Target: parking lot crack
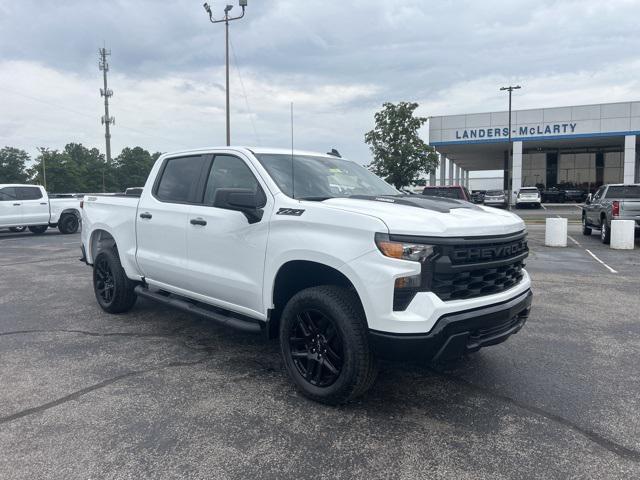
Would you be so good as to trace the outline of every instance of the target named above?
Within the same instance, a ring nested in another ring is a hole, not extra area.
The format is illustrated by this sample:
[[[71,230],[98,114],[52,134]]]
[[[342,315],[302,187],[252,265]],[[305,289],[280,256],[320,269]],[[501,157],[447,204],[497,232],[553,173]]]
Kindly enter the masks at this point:
[[[68,402],[76,400],[83,396],[116,383],[124,379],[170,368],[184,367],[197,365],[208,361],[211,357],[209,354],[197,360],[180,362],[180,361],[171,362],[167,364],[147,369],[127,372],[102,381],[71,393],[67,395],[35,407],[28,408],[4,417],[0,417],[0,425],[22,418],[32,415],[40,413]]]
[[[456,376],[436,369],[432,369],[433,373],[490,397],[494,398],[538,416],[540,416],[570,429],[610,452],[618,456],[635,462],[640,463],[640,452],[618,443],[592,430],[583,427],[561,416],[538,407],[530,405],[505,395],[496,392],[488,388],[475,384]]]

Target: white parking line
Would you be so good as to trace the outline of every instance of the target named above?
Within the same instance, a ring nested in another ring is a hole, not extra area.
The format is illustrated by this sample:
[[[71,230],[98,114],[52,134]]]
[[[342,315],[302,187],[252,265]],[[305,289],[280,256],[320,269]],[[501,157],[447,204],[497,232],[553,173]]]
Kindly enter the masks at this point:
[[[600,259],[595,255],[588,249],[585,249],[587,253],[588,253],[598,262],[604,266],[612,273],[618,273],[618,272],[609,266]]]
[[[547,210],[545,206],[541,203],[540,206],[546,211]]]
[[[575,244],[579,246],[581,245],[578,241],[573,238],[572,236],[568,235],[568,238]]]

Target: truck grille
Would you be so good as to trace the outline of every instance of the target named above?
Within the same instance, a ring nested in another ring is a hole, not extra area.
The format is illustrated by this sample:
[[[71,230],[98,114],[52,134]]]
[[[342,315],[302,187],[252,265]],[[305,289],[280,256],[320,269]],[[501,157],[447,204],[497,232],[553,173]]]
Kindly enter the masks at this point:
[[[521,260],[516,262],[492,268],[482,268],[452,273],[437,273],[434,277],[431,290],[443,300],[465,299],[497,293],[509,289],[521,281],[523,277],[522,269],[524,264]]]
[[[499,293],[513,287],[521,281],[523,277],[524,260],[528,255],[528,248],[525,231],[518,234],[503,237],[481,238],[469,238],[453,240],[439,246],[439,255],[432,264],[432,275],[430,279],[430,289],[442,300],[466,299]]]

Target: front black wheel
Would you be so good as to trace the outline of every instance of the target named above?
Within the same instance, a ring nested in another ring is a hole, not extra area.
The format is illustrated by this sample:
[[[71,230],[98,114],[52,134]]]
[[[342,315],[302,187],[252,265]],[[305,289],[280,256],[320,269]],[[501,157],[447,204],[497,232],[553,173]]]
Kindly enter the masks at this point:
[[[586,216],[587,215],[583,215],[582,218],[582,231],[583,235],[587,236],[591,235],[592,231],[592,229],[588,226]]]
[[[121,265],[117,252],[110,249],[99,253],[94,260],[93,277],[94,292],[99,305],[105,311],[109,313],[122,313],[131,309],[135,303],[137,298],[134,290],[135,284],[127,277],[125,272]]]
[[[78,217],[74,214],[66,214],[59,220],[58,227],[59,231],[64,234],[72,234],[77,232],[79,227],[79,221]]]
[[[47,225],[42,225],[38,226],[29,226],[28,228],[33,234],[38,235],[44,234],[48,227]]]
[[[369,348],[366,323],[362,309],[355,293],[340,287],[327,285],[305,289],[294,296],[285,307],[280,321],[280,344],[285,365],[290,376],[299,390],[306,396],[318,402],[335,405],[345,403],[363,394],[371,387],[377,374],[377,367],[375,359]]]

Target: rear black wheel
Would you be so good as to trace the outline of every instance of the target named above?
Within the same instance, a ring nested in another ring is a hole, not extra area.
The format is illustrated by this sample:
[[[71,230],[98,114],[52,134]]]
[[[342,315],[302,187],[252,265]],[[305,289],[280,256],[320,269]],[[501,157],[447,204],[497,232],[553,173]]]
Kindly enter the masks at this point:
[[[58,224],[58,228],[61,233],[66,234],[72,234],[77,232],[79,227],[79,221],[78,217],[74,214],[64,214],[60,219]]]
[[[282,315],[280,325],[280,338],[281,350],[288,373],[300,391],[306,396],[316,401],[329,404],[339,404],[347,402],[366,392],[374,382],[377,372],[376,362],[369,348],[365,318],[355,293],[336,286],[321,286],[306,289],[295,295],[287,304]]]
[[[94,292],[99,305],[105,311],[109,313],[122,313],[131,309],[135,303],[137,297],[134,290],[135,283],[128,279],[117,254],[114,250],[109,249],[101,252],[97,255],[94,261],[93,276]]]
[[[592,231],[592,229],[588,226],[587,221],[586,215],[584,213],[582,216],[582,231],[583,235],[587,236],[591,235]]]
[[[47,225],[42,225],[38,226],[29,226],[28,229],[34,234],[39,235],[44,234],[48,227]]]

